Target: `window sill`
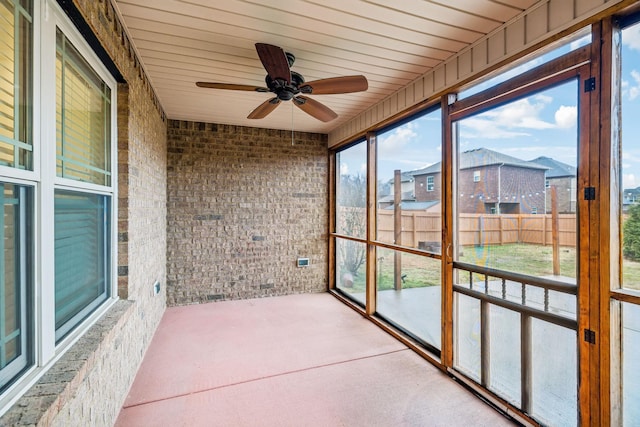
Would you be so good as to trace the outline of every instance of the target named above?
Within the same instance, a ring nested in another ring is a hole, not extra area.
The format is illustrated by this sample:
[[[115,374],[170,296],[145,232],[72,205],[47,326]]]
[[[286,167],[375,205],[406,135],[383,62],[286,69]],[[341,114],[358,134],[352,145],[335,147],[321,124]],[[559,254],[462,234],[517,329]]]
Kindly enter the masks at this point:
[[[118,333],[128,321],[134,311],[134,302],[125,300],[117,300],[108,310],[89,330],[72,345],[30,389],[0,418],[0,425],[24,426],[29,425],[50,425],[56,417],[68,403],[77,398],[83,398],[76,393],[100,361],[105,349],[117,345]]]

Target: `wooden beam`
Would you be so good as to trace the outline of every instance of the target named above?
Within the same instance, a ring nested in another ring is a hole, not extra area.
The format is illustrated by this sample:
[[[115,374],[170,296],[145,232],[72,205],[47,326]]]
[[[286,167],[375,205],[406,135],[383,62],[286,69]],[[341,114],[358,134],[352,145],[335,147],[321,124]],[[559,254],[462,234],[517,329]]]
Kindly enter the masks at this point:
[[[377,142],[375,133],[367,133],[367,144],[367,207],[366,254],[366,314],[373,315],[377,309],[377,272],[376,247],[370,243],[376,238],[377,228],[377,219],[376,215],[377,201],[377,182],[376,178],[377,174],[376,168],[377,146]]]
[[[453,252],[458,249],[454,247],[453,236],[454,223],[453,210],[453,203],[454,146],[456,142],[453,135],[451,115],[449,113],[450,105],[455,99],[455,95],[446,95],[441,97],[442,125],[442,166],[441,170],[442,176],[442,211],[442,256],[441,273],[442,277],[441,312],[442,319],[441,340],[441,360],[443,365],[448,368],[453,368]]]
[[[594,281],[592,293],[598,294],[597,306],[592,304],[593,316],[598,324],[599,339],[596,343],[599,361],[598,365],[599,388],[591,391],[591,403],[599,398],[599,419],[602,425],[620,425],[622,420],[621,405],[622,400],[621,391],[621,315],[620,304],[610,299],[610,289],[619,286],[621,277],[620,212],[620,184],[617,180],[620,163],[619,145],[620,129],[620,72],[621,61],[620,49],[621,33],[614,26],[613,17],[607,17],[602,22],[598,56],[599,60],[600,83],[598,119],[599,137],[599,152],[598,161],[594,165],[597,169],[599,196],[597,202],[598,207],[599,239],[591,243],[601,255],[594,261],[598,265],[599,279]]]

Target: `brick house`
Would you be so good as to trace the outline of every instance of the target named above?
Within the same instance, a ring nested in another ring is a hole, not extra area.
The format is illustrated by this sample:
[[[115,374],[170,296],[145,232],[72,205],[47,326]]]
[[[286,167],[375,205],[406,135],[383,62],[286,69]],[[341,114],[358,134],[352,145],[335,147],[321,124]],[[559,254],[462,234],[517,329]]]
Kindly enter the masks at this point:
[[[575,213],[577,204],[577,182],[576,184],[577,174],[576,167],[572,166],[549,157],[542,156],[535,159],[531,160],[533,164],[547,166],[545,186],[546,190],[546,196],[545,204],[547,213],[551,213],[551,188],[555,187],[557,192],[558,202],[558,213]]]
[[[466,213],[543,213],[545,208],[545,173],[548,167],[483,148],[461,152],[460,157],[460,169],[458,177],[459,212]],[[410,172],[415,177],[416,201],[424,201],[441,200],[441,179],[440,162],[422,169]]]

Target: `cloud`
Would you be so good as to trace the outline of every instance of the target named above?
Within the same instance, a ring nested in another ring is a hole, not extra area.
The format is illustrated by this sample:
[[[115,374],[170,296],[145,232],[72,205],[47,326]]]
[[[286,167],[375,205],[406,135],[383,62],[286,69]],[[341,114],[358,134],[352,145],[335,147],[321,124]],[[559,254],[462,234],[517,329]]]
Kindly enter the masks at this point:
[[[622,165],[623,173],[630,169],[637,169],[637,166],[640,162],[640,150],[634,149],[627,147],[627,149],[623,149],[621,155],[621,161]]]
[[[562,105],[556,111],[554,116],[555,120],[556,126],[563,129],[568,129],[574,127],[577,123],[577,106],[566,106]]]
[[[538,95],[531,97],[519,100],[507,105],[464,120],[461,129],[461,136],[469,138],[489,138],[494,139],[511,138],[521,136],[531,136],[531,130],[551,129],[558,127],[557,123],[548,122],[540,118],[541,112],[554,100],[550,96],[542,95]]]
[[[461,123],[460,130],[460,137],[469,139],[478,138],[500,139],[504,139],[531,135],[526,132],[509,130],[504,127],[485,118],[479,117],[473,117],[465,120]]]
[[[415,124],[410,122],[393,130],[390,134],[385,134],[379,138],[378,151],[380,156],[392,156],[399,153],[403,148],[418,136],[415,130]]]
[[[348,175],[349,173],[349,167],[347,163],[341,163],[340,168],[340,175]]]
[[[570,45],[570,50],[575,50],[590,43],[591,41],[591,35],[589,34],[571,42]]]
[[[635,100],[640,94],[640,72],[634,69],[635,70],[631,70],[630,75],[633,81],[631,82],[623,79],[621,86],[622,86],[622,92],[623,96],[628,98],[631,101]]]
[[[633,50],[640,51],[640,25],[636,24],[623,30],[622,33],[622,41],[623,45],[628,47]]]
[[[632,189],[636,188],[640,186],[640,183],[633,173],[628,173],[630,174],[623,174],[622,179],[623,183],[622,184],[623,189]]]

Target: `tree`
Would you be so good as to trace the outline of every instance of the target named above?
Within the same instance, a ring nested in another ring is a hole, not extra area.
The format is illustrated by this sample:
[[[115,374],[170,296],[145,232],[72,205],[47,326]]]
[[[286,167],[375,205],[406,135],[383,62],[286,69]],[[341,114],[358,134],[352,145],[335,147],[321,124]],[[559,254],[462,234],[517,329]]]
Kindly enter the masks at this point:
[[[625,222],[623,228],[623,255],[627,258],[634,261],[640,261],[640,204],[634,204],[629,209],[629,216]]]
[[[337,201],[338,207],[337,214],[337,232],[341,234],[357,237],[365,237],[366,231],[366,177],[360,174],[356,175],[341,175],[337,193]],[[359,269],[366,260],[366,249],[364,244],[348,240],[345,240],[339,247],[343,270],[356,277]]]

